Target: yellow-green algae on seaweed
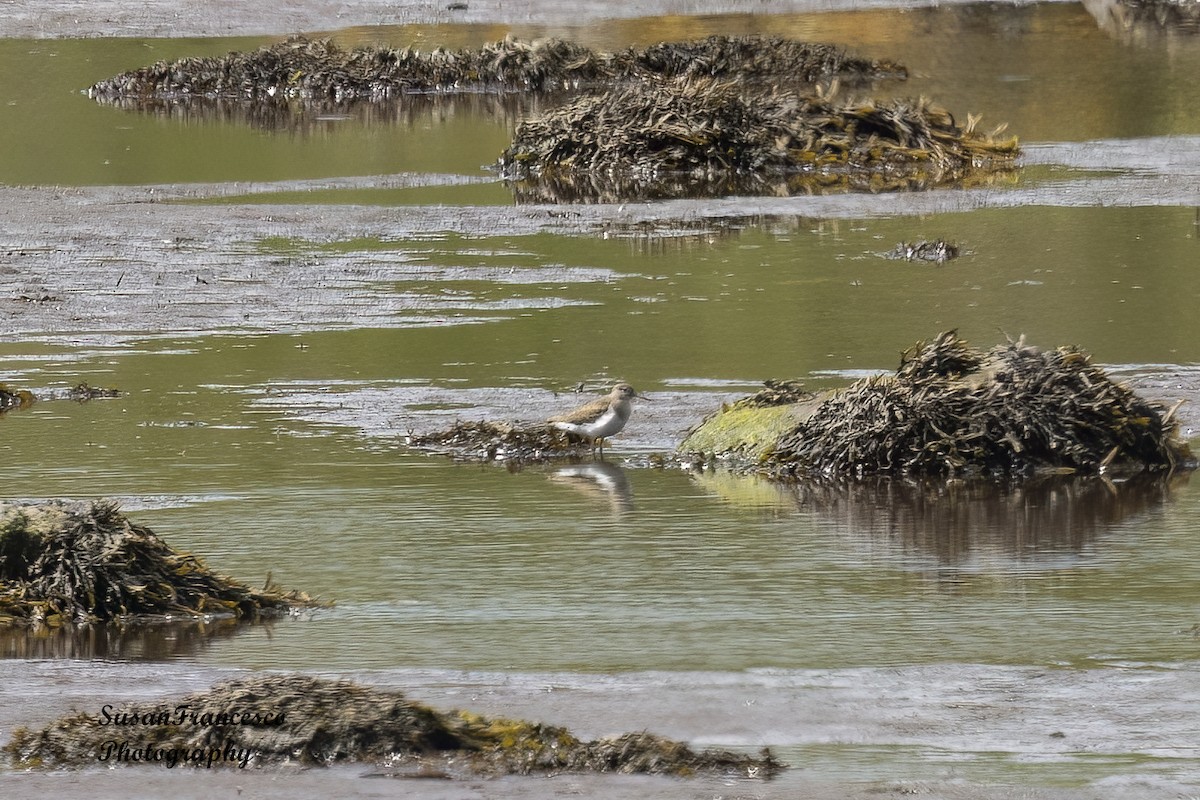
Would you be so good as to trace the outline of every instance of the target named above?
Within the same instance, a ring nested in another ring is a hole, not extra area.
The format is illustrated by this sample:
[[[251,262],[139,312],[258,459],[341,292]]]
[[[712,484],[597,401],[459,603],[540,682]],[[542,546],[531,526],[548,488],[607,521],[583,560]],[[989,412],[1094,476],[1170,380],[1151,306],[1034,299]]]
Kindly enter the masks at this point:
[[[905,352],[895,373],[861,380],[813,405],[808,399],[792,407],[798,421],[780,436],[775,432],[780,410],[744,407],[731,418],[726,411],[709,419],[679,447],[683,460],[704,461],[714,456],[746,454],[747,467],[780,479],[881,474],[937,476],[1024,476],[1051,471],[1068,474],[1161,473],[1196,467],[1188,445],[1178,435],[1172,412],[1138,397],[1130,388],[1113,382],[1081,349],[1068,346],[1046,351],[1013,340],[985,352],[974,349],[951,330]],[[714,430],[713,442],[736,445],[728,450],[706,449],[708,429]]]
[[[824,395],[816,395],[805,390],[800,382],[768,379],[761,391],[731,404],[726,404],[690,430],[678,449],[682,453],[691,453],[703,458],[711,457],[756,462],[762,459],[778,440],[810,416],[819,405]]]
[[[301,592],[285,592],[270,584],[259,591],[210,571],[198,557],[174,550],[147,527],[130,522],[111,501],[75,502],[54,501],[38,504],[0,504],[0,625],[51,625],[127,621],[142,617],[184,616],[189,618],[205,616],[246,619],[281,614],[294,607],[316,605],[316,601]]]
[[[260,674],[216,685],[208,691],[170,700],[71,714],[39,730],[17,728],[5,749],[15,767],[67,768],[94,765],[103,758],[112,766],[149,762],[196,766],[261,766],[284,763],[321,766],[344,762],[372,762],[396,772],[447,777],[568,772],[601,772],[663,774],[683,777],[700,773],[768,778],[784,768],[766,749],[758,756],[718,750],[695,751],[681,743],[646,733],[635,733],[584,742],[562,727],[526,721],[486,717],[466,711],[440,712],[409,699],[400,691],[369,688],[352,682],[291,674]],[[120,759],[110,746],[118,723],[127,758]]]

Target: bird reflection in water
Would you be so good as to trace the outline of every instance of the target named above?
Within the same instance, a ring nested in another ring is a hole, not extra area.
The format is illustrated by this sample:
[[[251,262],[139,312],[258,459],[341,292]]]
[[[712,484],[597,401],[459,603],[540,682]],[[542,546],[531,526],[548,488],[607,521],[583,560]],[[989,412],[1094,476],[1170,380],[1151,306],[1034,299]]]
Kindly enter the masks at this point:
[[[571,486],[586,495],[607,500],[613,516],[620,516],[633,509],[632,492],[626,472],[623,468],[606,461],[592,461],[559,468],[549,476],[552,481]]]

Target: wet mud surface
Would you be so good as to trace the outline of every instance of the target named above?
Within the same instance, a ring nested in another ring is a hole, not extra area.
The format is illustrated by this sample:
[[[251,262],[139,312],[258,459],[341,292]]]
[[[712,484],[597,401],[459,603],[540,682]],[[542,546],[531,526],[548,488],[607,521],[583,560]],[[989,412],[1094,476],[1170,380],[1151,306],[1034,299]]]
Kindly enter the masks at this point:
[[[533,719],[570,728],[581,737],[599,737],[630,728],[645,728],[704,747],[730,747],[754,752],[767,743],[798,765],[769,783],[697,777],[686,781],[661,777],[567,775],[455,781],[386,777],[386,771],[367,765],[303,771],[290,767],[213,770],[185,779],[163,767],[132,771],[90,768],[71,774],[0,773],[0,789],[20,795],[45,789],[74,796],[87,786],[89,797],[123,796],[132,774],[142,791],[169,791],[178,797],[205,797],[226,789],[264,798],[327,791],[354,797],[559,797],[657,797],[852,798],[917,796],[939,798],[1148,798],[1179,796],[1197,776],[1187,772],[1192,741],[1191,710],[1200,698],[1200,683],[1194,670],[1130,664],[1095,670],[960,665],[746,673],[630,673],[609,676],[438,672],[368,673],[336,676],[385,689],[399,688],[416,701],[439,707],[469,706],[480,714]],[[214,682],[247,675],[243,672],[172,666],[30,661],[13,663],[0,696],[13,718],[31,726],[44,725],[70,711],[99,716],[101,706],[150,702],[205,689]],[[954,778],[902,782],[857,775],[851,760],[841,776],[804,768],[805,753],[851,743],[867,757],[916,748],[948,764],[985,753],[1066,774],[1076,759],[1125,764],[1113,777],[1084,788],[968,784]],[[1142,766],[1128,768],[1130,753]]]
[[[591,22],[606,19],[679,14],[766,13],[841,10],[875,6],[873,2],[856,0],[719,0],[700,4],[689,0],[659,0],[637,4],[608,0],[581,4],[564,0],[476,0],[472,2],[445,2],[441,0],[351,0],[334,4],[313,0],[290,3],[286,9],[267,9],[226,2],[202,2],[180,15],[175,5],[159,0],[134,6],[115,0],[96,2],[45,3],[34,0],[16,0],[6,4],[4,18],[0,23],[0,36],[42,38],[137,35],[166,37],[217,36],[335,30],[352,26],[424,23],[534,23]]]
[[[116,766],[155,763],[168,767],[245,767],[296,763],[308,767],[358,762],[376,764],[389,777],[450,779],[454,777],[574,773],[664,774],[682,778],[705,774],[770,779],[785,768],[765,750],[758,757],[718,750],[694,751],[681,743],[643,732],[583,741],[561,727],[520,720],[484,716],[469,710],[439,711],[395,691],[383,691],[344,680],[331,680],[296,674],[259,674],[215,685],[207,691],[154,704],[105,704],[98,716],[84,712],[70,715],[40,730],[19,729],[5,748],[17,766],[41,769],[90,767],[98,761]]]
[[[917,215],[1027,206],[1200,206],[1200,140],[1193,136],[1118,142],[1028,146],[1022,164],[1056,164],[1078,170],[1115,170],[1117,174],[1052,181],[1009,189],[945,190],[880,195],[854,194],[782,198],[754,197],[572,206],[566,211],[553,206],[411,206],[398,209],[349,205],[204,204],[180,202],[298,189],[430,185],[480,180],[463,176],[394,176],[246,185],[225,184],[74,188],[0,187],[7,220],[0,237],[0,334],[33,339],[112,342],[178,333],[295,332],[350,327],[387,327],[436,324],[445,310],[393,291],[392,282],[413,274],[401,264],[328,252],[325,243],[363,240],[395,241],[448,232],[479,236],[639,234],[648,227],[703,229],[736,220],[802,217],[830,219]],[[563,284],[597,277],[565,269],[558,275],[534,275],[536,280]],[[290,253],[271,252],[269,241],[288,241]],[[355,305],[354,315],[345,314],[347,299]],[[549,302],[573,302],[566,296]]]

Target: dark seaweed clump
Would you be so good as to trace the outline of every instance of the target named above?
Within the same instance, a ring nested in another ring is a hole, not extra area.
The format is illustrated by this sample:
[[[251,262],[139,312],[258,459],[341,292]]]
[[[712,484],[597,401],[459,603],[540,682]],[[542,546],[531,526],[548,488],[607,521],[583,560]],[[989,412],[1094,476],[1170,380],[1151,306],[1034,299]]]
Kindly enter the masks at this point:
[[[15,409],[21,409],[28,408],[34,401],[34,395],[26,390],[13,390],[0,384],[0,412],[3,412]]]
[[[149,529],[130,522],[113,502],[100,501],[87,503],[52,502],[39,505],[0,505],[0,624],[50,624],[108,622],[153,615],[208,616],[248,619],[285,613],[294,606],[312,605],[314,601],[301,593],[285,593],[271,586],[258,591],[212,572],[196,557],[173,549]]]
[[[477,461],[504,461],[510,463],[535,463],[580,453],[583,449],[579,445],[570,443],[564,433],[544,424],[537,424],[523,427],[512,424],[483,421],[459,421],[448,429],[419,434],[410,434],[405,442],[410,446],[445,454],[459,459]]]
[[[1046,352],[1012,340],[985,353],[972,348],[952,331],[906,352],[895,375],[869,378],[829,397],[811,417],[780,439],[761,467],[775,477],[796,477],[811,474],[855,475],[893,473],[942,476],[972,474],[1022,476],[1045,470],[1062,470],[1093,474],[1108,470],[1162,472],[1191,464],[1188,446],[1178,438],[1171,414],[1135,395],[1129,388],[1115,383],[1080,350],[1070,346]]]
[[[924,261],[936,263],[942,263],[957,258],[960,254],[960,248],[956,245],[939,238],[933,241],[923,240],[912,242],[902,242],[883,256],[896,260],[915,261]]]
[[[754,90],[735,82],[706,79],[648,80],[581,98],[524,121],[498,162],[502,175],[527,195],[522,199],[563,200],[674,196],[671,181],[681,180],[710,194],[709,181],[728,191],[755,193],[795,193],[828,186],[873,190],[917,188],[963,181],[1012,167],[1018,151],[1016,142],[976,133],[974,117],[960,127],[951,114],[924,99],[847,102],[774,90]]]
[[[771,777],[784,768],[766,750],[758,757],[717,750],[694,751],[681,743],[642,732],[588,742],[581,741],[564,728],[517,720],[484,717],[465,711],[440,712],[409,700],[402,692],[374,689],[349,682],[296,675],[260,675],[219,684],[210,690],[169,702],[116,708],[109,712],[112,719],[135,713],[139,719],[168,720],[168,724],[124,725],[121,731],[127,749],[160,751],[160,762],[173,752],[181,765],[204,766],[211,751],[239,756],[218,760],[214,765],[237,766],[242,753],[248,766],[290,762],[319,767],[344,762],[376,762],[395,771],[443,777],[573,771],[664,774],[682,776],[705,773]],[[79,713],[60,720],[39,731],[18,728],[5,748],[15,767],[75,767],[93,765],[113,736],[112,726],[102,726],[97,715]],[[236,713],[241,724],[211,724]],[[186,717],[176,716],[186,706]]]
[[[752,395],[737,401],[734,407],[749,407],[760,408],[787,405],[811,400],[816,396],[806,389],[801,381],[795,380],[765,379],[764,387]]]
[[[461,50],[365,47],[345,50],[327,39],[311,40],[300,36],[250,52],[231,52],[224,56],[163,61],[95,83],[88,93],[97,100],[141,99],[176,100],[196,98],[254,101],[382,101],[413,93],[478,91],[543,92],[606,84],[651,75],[719,75],[742,79],[771,76],[796,82],[838,77],[864,79],[877,76],[904,77],[904,68],[887,62],[874,62],[852,57],[834,47],[775,38],[714,36],[697,42],[659,44],[643,50],[632,48],[614,54],[592,50],[576,43],[552,38],[527,42],[511,38]]]
[[[106,387],[98,387],[92,386],[85,382],[81,382],[67,390],[66,395],[67,398],[81,403],[94,399],[103,398],[114,398],[120,396],[120,391],[114,388]]]

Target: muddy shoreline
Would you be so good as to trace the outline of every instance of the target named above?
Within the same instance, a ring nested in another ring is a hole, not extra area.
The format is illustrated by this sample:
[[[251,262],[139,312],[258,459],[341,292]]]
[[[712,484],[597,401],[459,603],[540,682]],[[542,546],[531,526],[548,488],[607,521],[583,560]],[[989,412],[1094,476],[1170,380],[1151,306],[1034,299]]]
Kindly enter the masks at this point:
[[[512,674],[435,671],[358,672],[330,677],[401,690],[419,702],[442,708],[468,704],[482,714],[519,716],[570,727],[589,738],[639,726],[711,746],[757,750],[762,744],[779,745],[796,766],[771,782],[612,775],[517,776],[456,781],[391,778],[369,764],[318,769],[290,767],[188,771],[151,767],[124,769],[97,768],[51,773],[0,771],[0,790],[7,795],[126,797],[130,780],[136,780],[140,792],[188,798],[224,793],[265,798],[309,796],[464,798],[526,797],[669,798],[723,797],[849,799],[908,797],[1058,800],[1135,800],[1186,795],[1190,780],[1187,766],[1162,772],[1135,768],[1088,786],[993,785],[967,782],[949,775],[925,780],[881,779],[868,773],[832,775],[829,767],[803,763],[804,748],[854,741],[862,748],[921,747],[932,753],[973,753],[995,742],[979,732],[984,725],[1013,757],[1039,759],[1050,772],[1081,751],[1100,759],[1130,752],[1167,756],[1190,748],[1189,710],[1198,698],[1195,668],[1157,670],[1104,668],[1077,670],[995,666],[934,665],[928,666],[731,674],[639,672],[605,676],[546,673]],[[0,694],[11,720],[40,726],[71,710],[97,714],[102,703],[136,703],[201,690],[216,682],[248,675],[246,671],[182,665],[16,661]],[[1083,698],[1113,697],[1101,710]]]
[[[880,0],[720,0],[700,3],[693,0],[659,0],[634,4],[607,0],[579,4],[564,0],[469,0],[460,4],[443,0],[351,0],[334,4],[313,0],[302,0],[277,9],[240,3],[210,2],[190,4],[184,14],[177,5],[159,0],[132,5],[114,0],[94,2],[48,3],[35,0],[16,0],[4,4],[5,13],[0,20],[0,37],[47,38],[131,36],[172,37],[231,36],[327,31],[356,26],[423,24],[495,24],[572,25],[610,19],[668,15],[763,14],[818,12],[884,7],[921,7],[930,3]]]

